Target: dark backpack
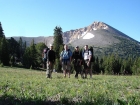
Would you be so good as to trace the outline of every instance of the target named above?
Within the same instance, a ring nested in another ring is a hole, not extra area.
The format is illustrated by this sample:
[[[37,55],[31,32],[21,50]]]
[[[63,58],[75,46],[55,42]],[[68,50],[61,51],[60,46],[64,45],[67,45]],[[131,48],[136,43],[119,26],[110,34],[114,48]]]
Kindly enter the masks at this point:
[[[44,57],[43,58],[47,60],[47,53],[49,50],[49,48],[45,48],[43,54],[44,52]]]
[[[87,50],[90,51],[91,51],[92,55],[91,58],[91,62],[94,62],[95,60],[94,54],[92,53],[94,53],[93,48],[94,47],[91,47]],[[84,57],[85,50],[83,50],[82,55]],[[87,53],[89,54],[89,52]]]

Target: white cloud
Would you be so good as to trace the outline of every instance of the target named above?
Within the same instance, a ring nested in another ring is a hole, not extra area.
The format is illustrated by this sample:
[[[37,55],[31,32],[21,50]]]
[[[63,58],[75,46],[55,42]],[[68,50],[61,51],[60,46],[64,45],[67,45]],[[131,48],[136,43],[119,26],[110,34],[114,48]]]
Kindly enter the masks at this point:
[[[96,36],[91,33],[87,33],[84,37],[83,35],[83,39],[90,39],[94,37],[94,36]]]

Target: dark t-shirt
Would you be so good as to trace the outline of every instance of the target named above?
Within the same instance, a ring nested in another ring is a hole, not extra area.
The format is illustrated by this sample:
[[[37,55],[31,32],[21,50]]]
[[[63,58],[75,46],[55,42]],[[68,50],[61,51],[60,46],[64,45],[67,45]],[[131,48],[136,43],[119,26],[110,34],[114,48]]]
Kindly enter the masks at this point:
[[[82,55],[80,51],[76,52],[78,51],[74,51],[72,55],[72,59],[82,59]]]
[[[53,62],[55,61],[55,52],[53,50],[49,50],[47,53],[47,60]]]

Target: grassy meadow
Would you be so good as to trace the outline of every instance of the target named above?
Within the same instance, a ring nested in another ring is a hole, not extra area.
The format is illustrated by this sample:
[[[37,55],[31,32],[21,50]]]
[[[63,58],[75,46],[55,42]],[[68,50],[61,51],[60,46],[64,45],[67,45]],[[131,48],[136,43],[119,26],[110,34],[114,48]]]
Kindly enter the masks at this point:
[[[63,74],[59,73],[54,73],[52,74],[53,78],[51,79],[46,78],[46,76],[45,71],[37,71],[28,69],[18,68],[0,67],[0,105],[140,105],[140,76],[124,76],[102,75],[93,75],[93,79],[90,79],[88,74],[88,79],[83,79],[80,77],[77,79],[74,78],[74,74],[71,75],[71,78],[65,77],[67,78],[63,78]]]

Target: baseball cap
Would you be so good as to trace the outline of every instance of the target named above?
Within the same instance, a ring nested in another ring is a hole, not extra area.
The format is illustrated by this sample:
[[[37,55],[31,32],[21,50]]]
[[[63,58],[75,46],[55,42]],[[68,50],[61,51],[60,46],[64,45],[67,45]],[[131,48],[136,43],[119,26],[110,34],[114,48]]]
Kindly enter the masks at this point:
[[[79,46],[74,47],[77,48],[79,48]]]

